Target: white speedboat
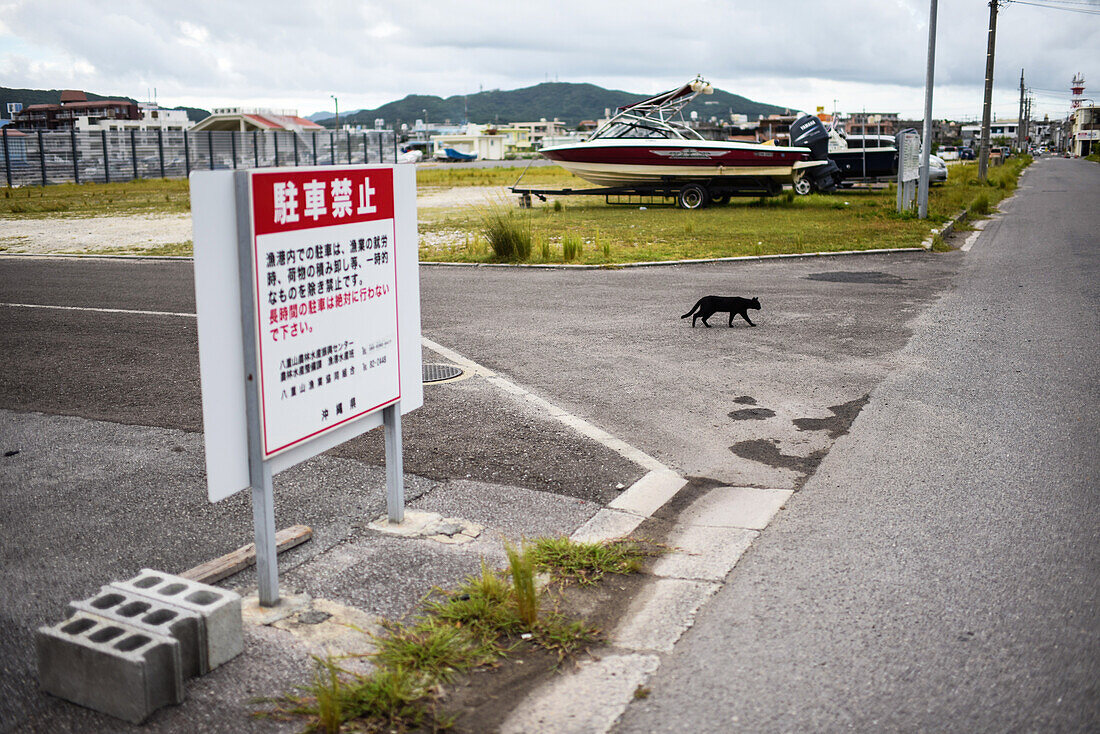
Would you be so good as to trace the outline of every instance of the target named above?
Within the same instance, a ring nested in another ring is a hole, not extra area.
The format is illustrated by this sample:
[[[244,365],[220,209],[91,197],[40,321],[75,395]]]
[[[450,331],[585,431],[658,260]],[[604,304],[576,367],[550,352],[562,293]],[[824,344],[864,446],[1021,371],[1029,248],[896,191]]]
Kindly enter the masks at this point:
[[[542,148],[539,153],[582,178],[599,186],[616,187],[695,184],[704,190],[706,199],[719,200],[738,195],[774,194],[797,178],[811,177],[820,191],[833,188],[835,168],[826,155],[828,136],[819,120],[807,115],[798,118],[791,127],[792,146],[732,141],[706,140],[684,120],[681,110],[697,96],[713,93],[713,87],[700,77],[681,87],[621,108],[585,141]]]

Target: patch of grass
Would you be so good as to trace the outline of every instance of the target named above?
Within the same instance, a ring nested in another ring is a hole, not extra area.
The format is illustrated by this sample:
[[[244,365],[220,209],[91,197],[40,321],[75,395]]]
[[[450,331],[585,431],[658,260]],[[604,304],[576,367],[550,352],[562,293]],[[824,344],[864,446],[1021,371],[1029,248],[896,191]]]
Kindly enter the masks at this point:
[[[45,187],[31,186],[4,189],[4,197],[0,199],[0,217],[15,218],[79,217],[117,215],[162,214],[180,214],[190,212],[189,185],[187,180],[146,179],[108,184],[96,183],[50,185]]]
[[[594,265],[682,259],[906,247],[916,247],[931,231],[966,208],[981,194],[987,195],[991,208],[1014,190],[1019,174],[1031,159],[1025,156],[1014,156],[991,172],[989,185],[978,183],[976,163],[968,162],[951,166],[948,182],[930,189],[928,220],[918,220],[916,212],[896,213],[896,186],[873,190],[852,188],[830,195],[786,196],[757,199],[733,199],[729,204],[691,211],[667,207],[642,208],[610,205],[595,197],[577,197],[559,212],[548,206],[530,220],[534,234],[563,244],[560,262],[577,262]],[[450,209],[421,209],[420,232],[474,231],[478,225],[475,217]],[[422,244],[421,258],[427,260],[479,262],[479,258],[460,248],[436,248]],[[574,249],[575,242],[592,242],[594,232],[599,231],[599,247]]]
[[[563,257],[565,262],[571,262],[579,257],[583,251],[583,241],[578,233],[574,232],[565,232],[562,236]]]
[[[184,242],[163,244],[150,247],[141,247],[137,246],[106,248],[92,250],[70,251],[66,254],[110,255],[172,256],[185,257],[193,256],[193,242],[189,240]]]
[[[354,675],[340,668],[334,658],[315,658],[314,680],[298,694],[260,701],[272,706],[253,715],[284,719],[305,718],[309,732],[339,732],[346,724],[356,731],[409,731],[421,727],[435,731],[449,726],[449,719],[441,708],[442,686],[464,672],[494,663],[521,644],[529,643],[557,654],[559,660],[598,639],[598,632],[582,620],[569,619],[554,608],[543,611],[540,597],[550,594],[549,588],[537,588],[535,572],[545,569],[563,581],[573,579],[594,584],[604,573],[633,573],[643,557],[653,554],[650,545],[625,540],[608,543],[574,543],[566,539],[543,539],[517,546],[505,543],[510,570],[500,574],[482,563],[481,574],[469,577],[452,592],[437,589],[412,627],[388,622],[372,658],[377,667],[369,676]]]
[[[990,210],[988,195],[983,192],[974,198],[967,209],[970,215],[975,216],[987,216]]]
[[[520,213],[515,209],[506,208],[502,206],[493,206],[481,210],[481,233],[492,249],[498,262],[524,262],[530,258],[533,239],[530,217],[524,213]]]
[[[597,543],[582,543],[563,538],[543,538],[535,540],[528,551],[536,567],[549,572],[555,577],[584,584],[595,584],[607,574],[626,574],[638,572],[644,560],[662,552],[658,546],[636,540],[620,540]]]
[[[931,247],[932,252],[948,252],[953,249],[946,242],[940,233],[935,233],[932,238]]]
[[[525,170],[525,166],[509,167],[472,168],[442,165],[433,167],[417,167],[417,187],[434,188],[447,188],[467,186],[511,186],[522,176],[521,186],[550,187],[566,187],[579,188],[591,185],[557,166],[531,166]]]
[[[388,634],[379,641],[379,648],[375,656],[376,662],[388,667],[419,671],[433,680],[448,682],[457,673],[494,662],[500,653],[499,649],[477,637],[470,630],[432,618],[428,618],[413,627],[392,624],[388,626]]]
[[[538,621],[539,601],[536,593],[534,564],[532,556],[525,547],[522,551],[505,541],[505,550],[509,563],[517,614],[524,625],[528,628],[533,628]]]

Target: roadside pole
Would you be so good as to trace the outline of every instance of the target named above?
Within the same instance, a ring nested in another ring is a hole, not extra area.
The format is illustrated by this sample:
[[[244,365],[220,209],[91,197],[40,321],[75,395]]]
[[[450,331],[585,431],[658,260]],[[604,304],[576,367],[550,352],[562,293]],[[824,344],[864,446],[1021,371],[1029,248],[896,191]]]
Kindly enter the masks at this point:
[[[985,182],[987,175],[990,147],[990,130],[995,48],[996,28],[998,5],[999,0],[989,0],[990,14],[988,36],[987,56],[981,137],[978,165],[979,181]]]
[[[930,151],[932,143],[932,107],[935,58],[935,49],[938,0],[931,0],[929,27],[928,54],[927,64],[924,121],[922,139],[923,143],[920,166],[920,174],[918,204],[918,215],[920,219],[926,219],[928,214],[929,169]]]

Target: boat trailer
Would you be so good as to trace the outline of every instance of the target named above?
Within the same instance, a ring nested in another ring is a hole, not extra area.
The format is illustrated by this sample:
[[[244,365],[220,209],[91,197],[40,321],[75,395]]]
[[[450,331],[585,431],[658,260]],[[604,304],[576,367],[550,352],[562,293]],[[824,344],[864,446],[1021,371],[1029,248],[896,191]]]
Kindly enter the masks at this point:
[[[608,205],[643,205],[647,204],[668,205],[673,204],[685,209],[699,209],[711,204],[722,205],[728,203],[731,197],[747,197],[774,196],[781,192],[782,187],[772,179],[763,177],[755,178],[738,177],[725,180],[718,178],[686,181],[671,178],[659,182],[612,187],[545,189],[522,187],[517,183],[509,188],[511,192],[520,196],[520,208],[531,208],[533,196],[544,202],[548,196],[604,196]]]

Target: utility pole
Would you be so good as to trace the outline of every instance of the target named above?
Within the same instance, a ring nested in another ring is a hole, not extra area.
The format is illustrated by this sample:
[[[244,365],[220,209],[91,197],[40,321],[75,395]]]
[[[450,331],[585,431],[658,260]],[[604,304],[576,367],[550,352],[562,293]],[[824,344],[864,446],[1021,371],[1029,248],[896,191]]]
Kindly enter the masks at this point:
[[[1024,145],[1023,150],[1025,153],[1030,151],[1030,131],[1031,113],[1033,98],[1029,95],[1025,103],[1024,120],[1024,131],[1023,135]]]
[[[1026,138],[1023,128],[1025,97],[1024,70],[1021,69],[1020,86],[1020,92],[1017,135],[1016,145],[1017,151],[1023,148]]]
[[[993,84],[996,26],[999,0],[990,0],[989,5],[990,9],[984,101],[980,148],[978,165],[979,181],[986,181],[990,148],[990,122]]]
[[[926,81],[924,119],[918,193],[918,214],[921,219],[927,218],[928,210],[929,170],[929,160],[932,143],[932,109],[935,56],[935,48],[938,0],[931,0],[930,11]]]

